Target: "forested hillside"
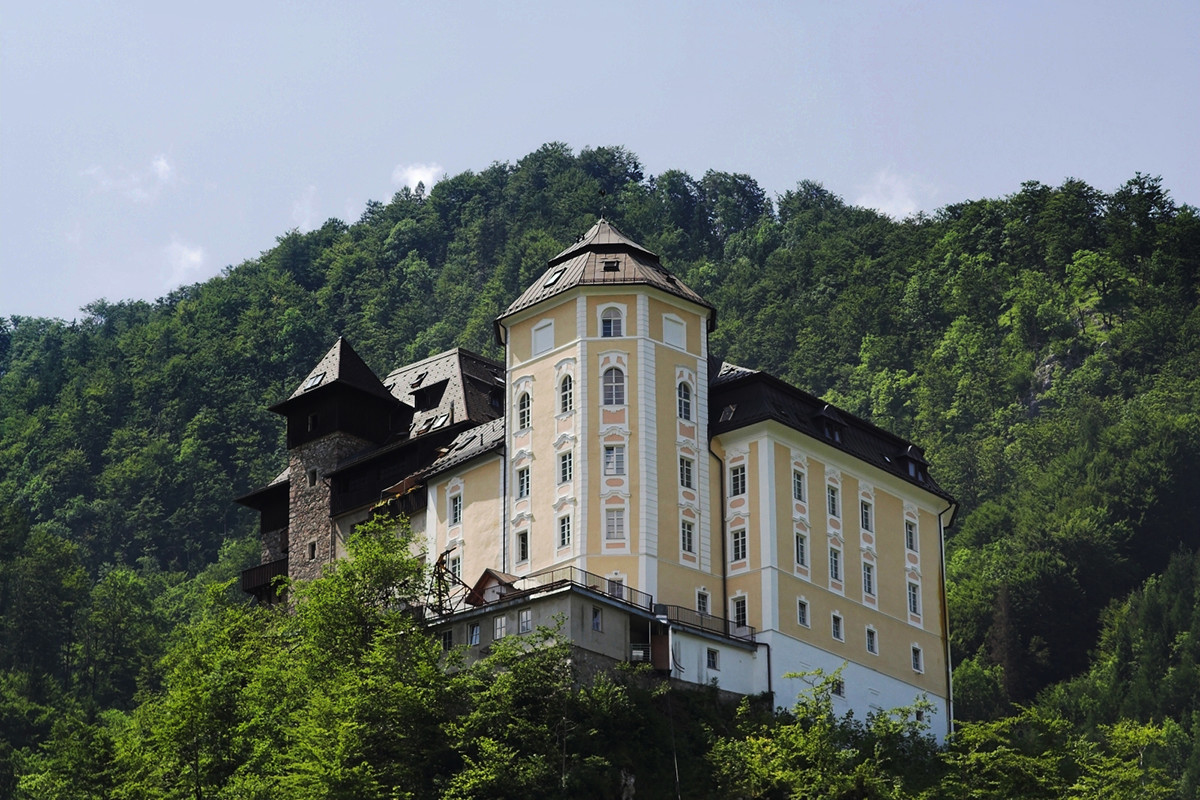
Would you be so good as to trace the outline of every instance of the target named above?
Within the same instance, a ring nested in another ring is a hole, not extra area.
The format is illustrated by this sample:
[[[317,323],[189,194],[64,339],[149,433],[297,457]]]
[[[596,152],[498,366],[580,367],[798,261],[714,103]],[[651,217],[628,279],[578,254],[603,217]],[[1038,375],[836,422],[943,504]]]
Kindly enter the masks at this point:
[[[96,301],[74,322],[29,318],[0,319],[0,764],[0,795],[7,795],[41,741],[66,734],[54,722],[125,713],[157,692],[172,666],[158,660],[206,619],[205,592],[256,557],[253,516],[233,506],[231,498],[274,477],[284,462],[281,424],[266,408],[285,396],[341,333],[377,372],[456,345],[496,355],[491,321],[559,251],[603,214],[719,309],[712,350],[739,364],[765,369],[923,445],[938,479],[963,506],[947,543],[956,712],[959,718],[1016,725],[1012,703],[1033,704],[1083,736],[1123,721],[1170,725],[1171,768],[1185,793],[1200,770],[1200,752],[1191,745],[1200,719],[1200,618],[1195,601],[1200,510],[1200,225],[1195,208],[1176,205],[1160,179],[1137,175],[1109,192],[1071,179],[1056,187],[1027,182],[1006,198],[966,201],[902,222],[853,206],[808,181],[772,201],[750,176],[724,173],[644,175],[635,155],[620,148],[572,150],[553,143],[519,160],[370,203],[359,221],[285,234],[259,256],[153,303]]]

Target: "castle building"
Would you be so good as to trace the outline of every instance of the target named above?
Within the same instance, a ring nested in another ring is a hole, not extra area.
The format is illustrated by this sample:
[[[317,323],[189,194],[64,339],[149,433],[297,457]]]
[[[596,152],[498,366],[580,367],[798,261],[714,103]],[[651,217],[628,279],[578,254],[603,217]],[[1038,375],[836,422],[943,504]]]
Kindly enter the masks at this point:
[[[447,647],[463,646],[476,658],[496,639],[559,623],[583,662],[643,661],[676,680],[747,694],[771,692],[777,705],[790,706],[807,685],[796,673],[840,670],[834,708],[863,716],[926,698],[933,703],[931,730],[941,740],[950,726],[950,677],[942,531],[952,523],[957,504],[931,477],[921,449],[765,373],[724,363],[707,350],[716,310],[663,267],[656,256],[602,219],[574,244],[549,261],[543,274],[495,321],[503,365],[459,348],[397,369],[381,381],[341,338],[287,399],[271,408],[287,419],[288,466],[272,483],[238,500],[261,512],[262,564],[243,573],[243,588],[266,602],[277,599],[274,577],[311,578],[340,556],[354,527],[381,506],[406,514],[423,544],[432,580],[424,618]]]

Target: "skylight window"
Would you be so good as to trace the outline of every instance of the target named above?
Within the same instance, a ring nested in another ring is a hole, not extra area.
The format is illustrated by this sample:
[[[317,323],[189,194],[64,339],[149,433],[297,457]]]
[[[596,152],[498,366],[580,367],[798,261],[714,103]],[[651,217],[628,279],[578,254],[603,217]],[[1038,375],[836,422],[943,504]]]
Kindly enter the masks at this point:
[[[410,388],[417,388],[421,385],[428,373],[427,371],[418,374],[410,384]]]
[[[730,421],[733,417],[737,407],[735,403],[727,406],[723,409],[720,418],[720,422]]]
[[[602,261],[603,271],[608,272],[614,272],[619,271],[620,263],[618,259],[606,259]]]
[[[435,421],[431,427],[431,429],[435,429],[439,428],[443,426],[448,423],[449,418],[449,414],[443,414],[438,416]]]
[[[324,371],[310,376],[302,390],[307,391],[315,388],[321,384],[326,374]]]
[[[554,286],[560,279],[565,272],[566,268],[564,267],[560,267],[551,274],[543,284],[544,288],[548,288]]]

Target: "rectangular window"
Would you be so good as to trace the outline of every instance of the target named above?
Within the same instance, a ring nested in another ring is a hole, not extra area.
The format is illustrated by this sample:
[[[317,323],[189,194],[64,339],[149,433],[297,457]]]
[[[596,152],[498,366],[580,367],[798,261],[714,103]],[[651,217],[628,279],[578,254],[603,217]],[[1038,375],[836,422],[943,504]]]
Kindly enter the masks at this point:
[[[795,562],[797,566],[808,566],[807,551],[807,536],[798,532],[795,535]]]
[[[799,470],[793,470],[793,480],[792,485],[793,495],[793,499],[798,502],[805,502],[805,494],[804,473]]]
[[[734,497],[746,494],[746,467],[743,465],[731,468],[730,473],[730,488],[729,493],[730,497]]]
[[[680,457],[679,462],[679,466],[680,484],[684,489],[694,489],[694,462],[690,459],[684,457]]]
[[[877,654],[877,646],[876,631],[871,628],[866,628],[866,651],[872,654]]]
[[[719,671],[719,651],[709,647],[706,652],[706,667],[710,670],[715,670]]]
[[[838,490],[835,486],[827,486],[827,505],[829,517],[840,517],[840,512]]]
[[[532,609],[521,609],[519,612],[519,618],[518,633],[527,633],[533,630],[532,619]]]
[[[694,524],[684,519],[681,523],[681,550],[686,553],[694,554],[695,550],[694,539]]]
[[[553,321],[551,320],[539,324],[532,330],[532,354],[535,356],[552,349],[554,344],[554,328]]]
[[[308,557],[309,561],[317,559],[316,558],[317,547],[316,542],[309,542],[307,547],[308,551]]]
[[[864,594],[871,596],[875,596],[874,577],[874,573],[873,564],[863,562],[863,588]]]
[[[909,520],[905,520],[905,546],[910,551],[916,552],[918,548],[917,543],[918,542],[916,524]]]
[[[461,580],[461,572],[462,562],[461,557],[457,556],[449,558],[448,566],[448,570],[453,577],[457,580]]]
[[[872,507],[871,503],[864,501],[860,501],[861,529],[869,532],[873,530],[873,520]]]
[[[519,469],[517,473],[517,498],[526,498],[530,496],[531,483],[530,468],[526,467]]]
[[[506,636],[507,624],[507,620],[506,616],[502,615],[494,618],[493,621],[493,640],[498,640],[503,638]]]
[[[591,626],[593,631],[602,632],[603,628],[602,609],[597,606],[592,606],[591,613]]]
[[[608,445],[604,447],[604,455],[603,470],[605,475],[625,475],[625,445]]]
[[[517,532],[517,562],[527,562],[529,559],[529,533],[526,531]]]
[[[572,451],[567,451],[559,454],[558,461],[558,483],[563,484],[571,482],[573,478],[573,455]]]
[[[608,594],[617,599],[624,599],[625,593],[625,586],[623,578],[614,578],[608,580]]]
[[[919,585],[909,582],[907,585],[908,607],[910,613],[914,615],[920,616],[921,612],[920,593]]]
[[[625,513],[624,509],[608,509],[606,512],[606,540],[622,540],[626,538],[625,527]]]
[[[732,544],[731,561],[735,562],[747,560],[747,533],[745,529],[732,531]]]
[[[705,615],[709,614],[709,596],[707,592],[699,591],[696,596],[696,608],[698,612]]]
[[[558,548],[570,547],[571,543],[572,532],[571,525],[571,516],[564,516],[559,518],[558,523]]]
[[[838,697],[845,697],[845,685],[843,679],[836,679],[832,682],[831,689],[831,693]]]
[[[312,468],[307,471],[307,482],[309,487],[313,487],[316,485],[318,477],[318,472],[316,468]]]
[[[747,599],[744,597],[736,597],[733,601],[733,620],[735,625],[740,628],[748,625],[747,609]]]
[[[442,648],[444,652],[452,649],[454,645],[453,638],[453,629],[442,631],[440,635]]]
[[[472,646],[476,646],[480,644],[480,627],[479,623],[471,623],[468,628],[468,645]]]
[[[921,647],[913,646],[911,650],[912,667],[915,672],[923,672],[923,661]]]
[[[805,627],[809,627],[809,609],[807,601],[802,599],[797,601],[797,619],[799,624]]]
[[[840,641],[843,641],[843,622],[841,616],[834,614],[831,618],[831,630],[833,638]]]
[[[455,495],[450,498],[449,523],[451,526],[461,524],[462,518],[462,495]]]
[[[835,548],[830,548],[829,555],[829,564],[830,580],[841,581],[841,572],[840,561],[841,551]]]

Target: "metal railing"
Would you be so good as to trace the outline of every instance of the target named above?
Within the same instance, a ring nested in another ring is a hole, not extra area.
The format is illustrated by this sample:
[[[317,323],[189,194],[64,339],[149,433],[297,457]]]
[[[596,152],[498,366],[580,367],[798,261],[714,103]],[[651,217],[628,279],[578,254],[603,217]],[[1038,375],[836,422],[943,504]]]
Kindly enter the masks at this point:
[[[696,611],[686,607],[664,604],[655,604],[654,613],[680,625],[725,637],[752,642],[756,641],[756,630],[753,626],[738,625],[733,621]]]
[[[605,578],[572,566],[567,566],[548,570],[521,578],[514,582],[514,588],[521,593],[558,584],[572,584],[584,587],[607,596],[612,599],[650,611],[654,608],[652,595],[633,588],[625,584]]]
[[[630,661],[636,663],[649,663],[651,660],[651,645],[648,643],[631,643],[630,648]]]

